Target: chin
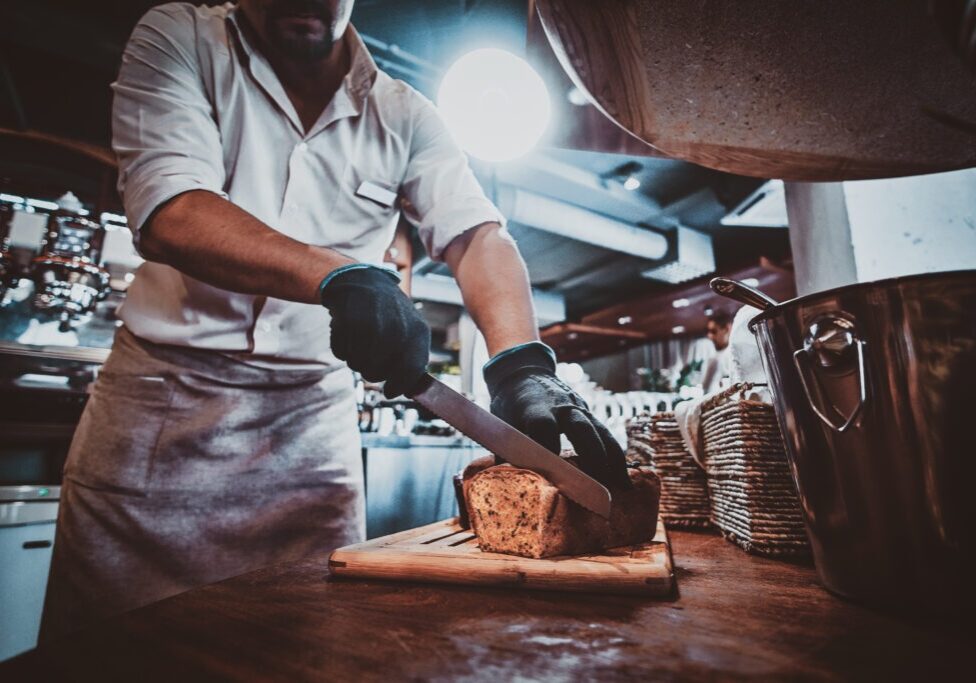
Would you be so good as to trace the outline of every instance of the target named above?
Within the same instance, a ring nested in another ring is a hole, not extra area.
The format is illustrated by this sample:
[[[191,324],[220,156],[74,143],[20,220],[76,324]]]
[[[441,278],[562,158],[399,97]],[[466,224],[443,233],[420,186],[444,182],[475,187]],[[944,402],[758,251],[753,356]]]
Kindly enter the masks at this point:
[[[335,42],[333,38],[335,25],[334,17],[323,12],[309,13],[307,14],[294,13],[268,16],[266,20],[266,30],[269,42],[282,55],[295,60],[316,60],[328,55]]]
[[[329,55],[335,42],[328,36],[291,33],[283,32],[272,37],[274,46],[282,54],[292,59],[308,61],[318,60]]]

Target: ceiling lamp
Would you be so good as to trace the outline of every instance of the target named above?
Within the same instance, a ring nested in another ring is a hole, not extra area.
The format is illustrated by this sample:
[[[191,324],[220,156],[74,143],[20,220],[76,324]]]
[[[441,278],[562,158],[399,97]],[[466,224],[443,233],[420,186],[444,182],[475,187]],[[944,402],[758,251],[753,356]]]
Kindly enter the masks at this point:
[[[610,182],[620,183],[624,189],[631,191],[635,191],[642,185],[638,174],[642,172],[644,168],[642,164],[633,160],[629,160],[605,171],[599,174],[600,180],[604,187],[608,187]]]
[[[474,50],[460,58],[448,69],[439,87],[437,103],[446,124],[460,146],[475,158],[491,162],[509,161],[524,155],[536,145],[548,126],[551,110],[549,95],[542,79],[526,61],[509,52],[493,48]]]

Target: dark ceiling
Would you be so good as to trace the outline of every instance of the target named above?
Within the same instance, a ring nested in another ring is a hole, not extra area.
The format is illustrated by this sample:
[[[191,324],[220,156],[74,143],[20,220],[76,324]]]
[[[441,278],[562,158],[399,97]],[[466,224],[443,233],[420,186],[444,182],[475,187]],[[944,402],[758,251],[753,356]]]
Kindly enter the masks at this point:
[[[717,273],[728,274],[756,265],[762,256],[780,264],[790,261],[790,250],[787,230],[777,228],[739,227],[722,226],[718,221],[764,181],[722,173],[677,160],[569,150],[547,150],[541,154],[549,161],[598,178],[611,176],[614,169],[627,165],[636,169],[632,175],[642,183],[636,192],[661,207],[660,214],[648,209],[643,217],[651,224],[674,220],[712,236]],[[564,295],[569,320],[576,320],[593,311],[638,295],[652,296],[670,290],[674,286],[642,277],[641,272],[659,263],[589,243],[573,240],[510,220],[509,227],[527,264],[533,287]],[[544,183],[536,173],[517,174],[509,180],[533,191],[627,222],[641,221],[634,209],[612,204],[620,194],[607,192],[605,197],[579,194],[578,188],[567,182],[564,187]],[[423,272],[444,275],[450,274],[445,265],[428,264],[422,266]]]
[[[157,1],[143,0],[3,0],[0,4],[0,128],[40,131],[108,148],[110,138],[110,88],[125,41],[138,18]],[[521,53],[525,49],[527,1],[521,0],[358,0],[352,18],[381,67],[432,97],[440,74],[463,52],[489,44]],[[663,209],[662,217],[713,235],[718,272],[731,272],[756,263],[761,255],[779,261],[788,260],[789,248],[785,230],[718,227],[721,216],[752,192],[763,181],[716,172],[677,160],[546,149],[548,162],[599,177],[613,176],[615,169],[626,168],[642,183],[637,193]],[[637,294],[665,292],[669,286],[642,278],[639,273],[655,263],[514,223],[510,227],[527,261],[534,286],[564,295],[571,319]],[[609,197],[590,205],[573,195],[531,188],[532,177],[524,182],[531,189],[618,219],[637,220],[619,215]],[[68,182],[82,191],[94,181],[64,166],[53,170],[45,179],[51,186]],[[12,157],[6,148],[0,146],[0,176],[31,170],[31,160]]]
[[[0,127],[40,130],[107,146],[110,139],[110,95],[109,84],[116,74],[121,52],[134,24],[148,8],[162,3],[152,0],[5,0],[0,5]],[[459,54],[482,44],[521,50],[524,46],[526,4],[524,0],[410,0],[357,0],[352,20],[360,31],[381,42],[397,46],[433,66],[432,70],[414,68],[394,75],[404,78],[430,96],[439,73]],[[409,66],[383,50],[374,48],[383,66],[396,73],[397,65]],[[213,0],[194,4],[218,5]]]

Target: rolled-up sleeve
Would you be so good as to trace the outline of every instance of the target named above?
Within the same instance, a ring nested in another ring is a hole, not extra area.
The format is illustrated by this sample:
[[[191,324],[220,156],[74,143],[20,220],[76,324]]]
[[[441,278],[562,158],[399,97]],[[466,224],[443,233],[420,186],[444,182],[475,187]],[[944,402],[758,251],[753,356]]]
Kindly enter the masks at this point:
[[[504,225],[504,217],[487,198],[470,168],[464,153],[460,150],[431,102],[418,94],[416,101],[408,167],[402,186],[403,194],[411,205],[404,214],[417,225],[420,238],[432,260],[440,260],[444,250],[451,241],[469,229],[488,222],[497,222]]]
[[[226,197],[223,188],[225,176],[220,136],[204,86],[196,53],[193,7],[181,2],[151,9],[136,26],[125,49],[118,77],[112,87],[114,92],[112,124],[114,149],[119,163],[119,190],[122,195],[128,221],[138,248],[140,231],[155,209],[176,195],[195,189],[207,190]]]

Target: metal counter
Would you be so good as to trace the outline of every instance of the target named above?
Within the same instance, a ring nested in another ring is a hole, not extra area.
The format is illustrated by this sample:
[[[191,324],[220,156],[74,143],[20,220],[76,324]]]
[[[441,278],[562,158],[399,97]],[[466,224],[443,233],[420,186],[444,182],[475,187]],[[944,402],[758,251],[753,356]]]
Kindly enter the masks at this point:
[[[470,462],[486,453],[482,447],[463,437],[453,436],[384,436],[368,433],[363,435],[363,456],[366,481],[367,537],[373,538],[457,515],[457,508],[452,478]]]

